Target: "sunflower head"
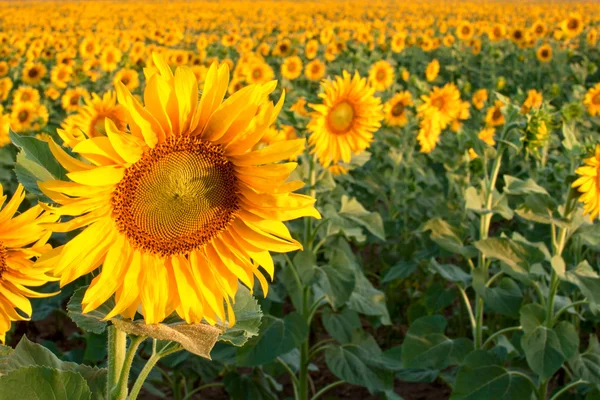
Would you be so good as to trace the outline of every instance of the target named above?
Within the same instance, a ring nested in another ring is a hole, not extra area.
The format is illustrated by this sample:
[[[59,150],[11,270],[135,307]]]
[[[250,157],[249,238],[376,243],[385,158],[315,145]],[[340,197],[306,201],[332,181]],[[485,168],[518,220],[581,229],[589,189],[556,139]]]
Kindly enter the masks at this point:
[[[596,144],[595,148],[590,156],[584,160],[584,165],[578,168],[575,172],[580,177],[571,185],[581,193],[581,194],[578,200],[584,204],[584,210],[585,214],[589,215],[592,220],[596,218],[600,217],[600,144]]]
[[[40,189],[58,205],[47,208],[57,215],[73,216],[69,221],[51,226],[56,232],[84,228],[80,234],[39,264],[53,266],[63,285],[102,266],[101,270],[87,290],[82,303],[84,312],[92,311],[114,294],[115,306],[106,318],[119,315],[132,319],[139,308],[148,324],[158,323],[175,310],[187,323],[235,323],[231,303],[240,282],[252,289],[257,278],[265,295],[269,287],[264,274],[273,277],[273,261],[269,252],[285,252],[302,248],[282,222],[305,216],[321,217],[313,206],[315,198],[294,193],[303,183],[287,180],[297,163],[275,163],[296,155],[304,149],[304,140],[283,140],[269,146],[255,149],[283,106],[283,95],[276,106],[267,99],[276,87],[275,82],[248,85],[223,101],[229,82],[229,66],[215,63],[209,68],[202,97],[198,99],[198,84],[192,69],[184,66],[172,71],[163,57],[153,54],[155,68],[146,70],[145,104],[140,103],[121,82],[116,82],[118,102],[126,111],[126,124],[120,127],[110,119],[105,120],[105,135],[87,137],[72,148],[82,159],[73,158],[51,141],[50,148],[57,159],[68,171],[68,181],[39,182]]]
[[[323,93],[318,95],[323,99],[323,104],[309,104],[315,111],[308,126],[310,132],[309,143],[315,146],[313,150],[324,167],[341,160],[346,163],[350,162],[352,154],[357,154],[368,148],[373,138],[373,134],[380,126],[380,122],[383,118],[382,106],[380,99],[374,96],[374,88],[369,87],[366,78],[361,78],[357,72],[352,78],[348,72],[344,71],[342,77],[337,76],[334,80],[327,80],[322,82]]]

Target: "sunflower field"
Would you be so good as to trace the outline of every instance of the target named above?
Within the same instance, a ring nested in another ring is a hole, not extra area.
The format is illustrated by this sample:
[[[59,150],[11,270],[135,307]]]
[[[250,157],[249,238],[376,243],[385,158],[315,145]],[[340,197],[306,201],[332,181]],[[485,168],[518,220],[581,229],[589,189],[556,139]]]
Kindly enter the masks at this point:
[[[0,20],[0,400],[272,399],[497,400],[600,400],[600,5],[597,1],[441,0],[403,1],[382,0],[70,1],[2,1]]]

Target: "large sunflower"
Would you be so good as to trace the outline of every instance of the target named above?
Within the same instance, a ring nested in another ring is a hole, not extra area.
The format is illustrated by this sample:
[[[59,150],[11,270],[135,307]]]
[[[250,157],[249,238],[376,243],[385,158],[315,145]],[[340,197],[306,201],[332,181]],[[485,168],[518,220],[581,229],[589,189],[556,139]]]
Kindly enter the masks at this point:
[[[455,85],[450,83],[441,88],[436,87],[427,95],[421,96],[423,103],[418,108],[419,116],[423,119],[433,119],[437,120],[438,124],[441,129],[445,129],[452,121],[458,119],[460,115],[462,107],[459,90]]]
[[[318,94],[323,100],[323,104],[309,104],[315,111],[307,128],[312,132],[309,138],[310,144],[314,145],[314,151],[323,166],[328,166],[341,160],[346,163],[350,162],[352,153],[357,154],[366,149],[373,139],[373,133],[380,127],[380,123],[383,118],[382,106],[380,99],[374,96],[375,89],[368,86],[366,78],[361,78],[357,72],[353,77],[345,70],[342,77],[337,76],[335,80],[326,80],[321,83],[324,93]]]
[[[283,141],[256,151],[251,150],[275,120],[283,104],[283,95],[276,106],[266,100],[276,86],[275,82],[245,87],[223,102],[229,79],[228,65],[210,66],[202,97],[198,100],[197,80],[189,67],[180,67],[173,73],[163,57],[153,54],[156,68],[146,70],[147,80],[143,106],[121,83],[117,82],[118,101],[127,109],[129,132],[120,131],[111,120],[106,120],[106,136],[90,137],[72,148],[84,161],[72,157],[51,142],[52,153],[68,171],[69,182],[56,180],[39,183],[40,189],[60,206],[48,208],[58,215],[74,217],[69,221],[51,226],[54,231],[68,231],[85,227],[79,235],[41,262],[53,264],[62,286],[102,266],[102,270],[93,280],[83,299],[83,312],[94,310],[115,293],[115,306],[106,318],[118,315],[132,318],[139,308],[148,324],[159,323],[174,310],[190,324],[205,320],[212,324],[226,321],[225,303],[228,309],[229,323],[234,324],[230,303],[238,288],[238,280],[252,289],[256,276],[265,294],[268,288],[263,272],[273,277],[273,262],[269,252],[287,252],[301,248],[282,221],[308,216],[319,218],[319,214],[313,206],[315,198],[292,193],[304,185],[298,181],[286,181],[297,163],[274,164],[304,150],[304,139]]]
[[[17,211],[25,196],[23,187],[19,186],[11,199],[0,212],[0,341],[4,343],[6,332],[11,328],[11,321],[20,321],[29,320],[32,313],[32,308],[29,298],[39,298],[54,295],[35,292],[28,287],[39,287],[50,281],[57,280],[47,274],[49,269],[39,266],[35,266],[31,259],[39,256],[52,248],[46,243],[51,233],[44,229],[42,224],[56,221],[56,217],[44,212],[38,204],[15,217]],[[7,196],[3,194],[0,185],[0,207],[6,200]]]
[[[600,144],[595,146],[595,153],[590,157],[584,160],[585,165],[580,167],[575,171],[580,177],[574,182],[572,186],[582,193],[579,199],[580,202],[584,203],[584,210],[586,214],[589,214],[592,220],[599,216],[600,216]]]

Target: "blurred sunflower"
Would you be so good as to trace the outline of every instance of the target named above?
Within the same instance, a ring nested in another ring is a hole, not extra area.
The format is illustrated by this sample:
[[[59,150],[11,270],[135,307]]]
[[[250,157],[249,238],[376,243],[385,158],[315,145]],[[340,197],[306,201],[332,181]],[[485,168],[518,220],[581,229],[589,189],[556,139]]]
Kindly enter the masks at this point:
[[[2,237],[0,244],[0,342],[4,343],[6,334],[10,329],[12,321],[29,321],[32,313],[32,308],[29,298],[40,298],[53,296],[57,293],[37,293],[29,287],[39,287],[48,282],[58,280],[49,275],[49,268],[35,266],[32,258],[38,257],[50,250],[51,246],[46,243],[51,233],[44,228],[44,223],[51,223],[56,221],[57,217],[44,212],[39,205],[34,206],[28,210],[16,216],[17,210],[26,196],[23,187],[19,185],[13,196],[0,212],[0,230]],[[0,185],[0,206],[5,204],[7,196],[3,194]]]
[[[61,100],[62,106],[63,109],[68,112],[75,112],[81,107],[83,102],[89,100],[90,96],[89,92],[85,88],[81,87],[66,90]]]
[[[138,73],[135,69],[125,68],[118,71],[115,75],[112,83],[116,86],[117,82],[121,82],[128,90],[133,91],[139,87],[139,78]]]
[[[600,83],[597,83],[594,87],[590,88],[585,95],[583,103],[587,108],[590,115],[595,116],[600,115]]]
[[[372,84],[376,91],[382,91],[386,89],[392,85],[395,79],[395,75],[392,66],[388,62],[384,60],[380,60],[371,66],[369,73],[369,80],[371,84]]]
[[[99,52],[100,48],[98,41],[93,37],[85,37],[81,42],[79,48],[79,53],[83,59],[87,59],[94,58],[97,53]]]
[[[326,66],[323,62],[318,59],[314,59],[305,66],[305,76],[310,80],[314,81],[318,81],[322,79],[325,75],[326,70]]]
[[[553,55],[553,51],[551,46],[547,44],[544,44],[537,49],[536,54],[537,59],[541,62],[547,63],[551,60]]]
[[[48,120],[48,111],[46,107],[39,104],[28,102],[27,102],[13,104],[11,114],[11,128],[16,132],[20,132],[38,130],[45,126]]]
[[[383,118],[382,107],[380,99],[374,96],[375,89],[368,86],[366,78],[361,78],[357,72],[353,77],[345,70],[342,77],[336,76],[335,80],[328,80],[321,83],[323,92],[318,96],[323,99],[323,104],[309,104],[315,111],[307,127],[310,132],[309,143],[314,146],[313,151],[317,156],[321,164],[326,167],[341,160],[346,163],[350,162],[352,154],[357,154],[368,148],[373,138],[373,133],[380,127],[380,123]]]
[[[488,94],[487,89],[483,88],[478,90],[473,94],[472,98],[472,102],[475,107],[479,110],[483,109],[485,107],[485,103],[488,99]]]
[[[111,45],[107,45],[102,51],[100,55],[100,60],[99,58],[101,68],[106,72],[110,72],[114,71],[117,67],[122,58],[122,52],[117,48]]]
[[[491,146],[494,146],[496,142],[494,138],[495,134],[495,128],[491,127],[489,127],[482,129],[478,134],[478,138],[487,144]]]
[[[246,69],[245,74],[247,83],[252,84],[261,84],[266,83],[274,79],[274,73],[272,67],[264,61],[257,61],[250,64]]]
[[[385,122],[387,126],[397,126],[404,127],[408,122],[407,107],[412,106],[413,104],[411,93],[407,91],[403,91],[394,95],[393,97],[386,102],[384,106]]]
[[[460,93],[457,87],[450,83],[441,88],[436,87],[427,95],[420,96],[424,103],[418,107],[418,111],[421,118],[435,120],[440,129],[444,129],[454,120],[458,119],[461,112],[462,104],[460,97]],[[429,128],[429,130],[434,132],[435,128]]]
[[[173,73],[163,57],[154,54],[155,70],[148,70],[143,106],[122,84],[116,83],[119,102],[127,109],[129,132],[120,131],[110,120],[106,121],[107,136],[90,138],[76,145],[73,151],[92,164],[84,163],[71,157],[53,143],[49,143],[53,154],[69,172],[70,181],[47,181],[39,184],[41,190],[61,206],[48,207],[56,215],[72,215],[73,219],[50,227],[56,231],[68,231],[85,227],[81,233],[40,262],[41,266],[54,265],[62,286],[102,266],[102,270],[92,281],[82,301],[83,312],[91,312],[115,293],[115,306],[106,318],[120,315],[132,319],[139,309],[148,325],[158,323],[175,311],[188,323],[236,323],[230,306],[240,281],[252,290],[256,276],[265,295],[269,287],[260,267],[272,278],[275,269],[269,251],[286,252],[300,249],[302,245],[293,239],[283,222],[304,216],[321,217],[313,206],[315,198],[292,193],[304,184],[287,180],[297,163],[274,164],[304,151],[305,139],[283,141],[257,151],[250,151],[275,120],[283,104],[283,96],[275,106],[266,100],[277,84],[249,85],[222,102],[228,86],[229,70],[227,66],[214,64],[210,67],[202,96],[198,101],[197,80],[189,67],[180,67]]]
[[[312,39],[307,42],[305,46],[305,57],[309,60],[311,60],[315,58],[317,54],[319,47],[319,42],[316,40]]]
[[[281,75],[285,78],[290,79],[288,80],[293,80],[299,77],[302,73],[302,69],[303,67],[301,58],[297,56],[290,56],[292,57],[287,57],[284,61],[281,66]]]
[[[471,23],[467,21],[462,21],[457,25],[455,33],[457,37],[461,40],[465,41],[469,40],[473,37],[474,31],[473,27]]]
[[[40,94],[38,90],[27,86],[21,86],[16,90],[14,91],[13,96],[13,103],[19,103],[28,102],[36,104],[40,102]]]
[[[600,216],[600,144],[595,145],[595,151],[592,156],[584,160],[585,165],[578,168],[575,173],[581,176],[572,184],[572,187],[577,188],[580,193],[579,201],[584,203],[584,213],[590,215],[592,220]]]
[[[29,85],[37,85],[45,76],[47,72],[46,67],[41,63],[29,63],[24,66],[21,76],[22,81]]]
[[[73,69],[71,66],[63,64],[58,64],[52,68],[51,73],[51,81],[56,87],[61,88],[66,88],[69,81],[72,79]]]
[[[504,116],[502,112],[502,107],[504,107],[504,103],[500,100],[496,100],[495,104],[487,110],[485,118],[485,122],[487,126],[496,127],[504,124],[505,120]]]
[[[543,94],[534,89],[530,89],[528,93],[527,97],[522,105],[521,109],[521,113],[524,114],[528,113],[532,109],[538,109],[541,107],[543,100]]]
[[[405,49],[406,45],[406,34],[402,32],[399,32],[394,35],[391,39],[391,46],[392,52],[396,53],[400,53],[401,52]]]
[[[564,20],[561,24],[561,28],[563,32],[567,37],[572,38],[577,36],[584,30],[584,26],[581,15],[577,13],[570,13],[567,19]]]
[[[420,146],[420,152],[425,153],[429,153],[434,150],[440,138],[442,128],[440,127],[439,122],[436,118],[428,117],[422,119],[420,123],[420,128],[417,135],[417,140]]]
[[[440,69],[440,65],[438,60],[434,58],[428,65],[425,72],[427,81],[430,82],[434,81],[437,77],[439,73]]]
[[[3,114],[0,110],[0,148],[12,143],[9,135],[10,131],[10,123],[11,121],[10,114]]]

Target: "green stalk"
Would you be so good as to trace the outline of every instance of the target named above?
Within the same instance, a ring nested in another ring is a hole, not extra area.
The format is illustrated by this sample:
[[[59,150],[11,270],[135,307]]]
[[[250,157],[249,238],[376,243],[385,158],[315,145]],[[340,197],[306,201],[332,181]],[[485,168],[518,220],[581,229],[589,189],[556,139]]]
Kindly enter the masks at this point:
[[[300,369],[299,373],[298,386],[298,400],[308,400],[308,375],[309,353],[309,337],[302,343],[300,350]],[[303,291],[302,314],[308,323],[309,314],[308,305],[308,293],[309,287],[305,287]]]
[[[131,338],[130,344],[126,354],[121,372],[119,378],[117,385],[113,389],[111,393],[111,398],[121,400],[125,400],[127,397],[129,377],[131,366],[140,345],[147,337],[141,336],[137,336]]]
[[[106,390],[107,396],[110,400],[118,398],[113,396],[113,390],[118,384],[125,360],[126,352],[126,341],[127,337],[126,333],[119,330],[114,326],[108,326],[108,365],[107,386]]]
[[[166,351],[157,353],[156,350],[156,340],[154,340],[153,351],[151,356],[146,363],[135,382],[130,394],[127,400],[136,400],[148,375],[160,359],[181,350],[183,348],[179,345],[178,345]]]

